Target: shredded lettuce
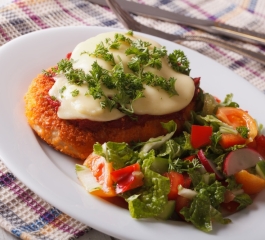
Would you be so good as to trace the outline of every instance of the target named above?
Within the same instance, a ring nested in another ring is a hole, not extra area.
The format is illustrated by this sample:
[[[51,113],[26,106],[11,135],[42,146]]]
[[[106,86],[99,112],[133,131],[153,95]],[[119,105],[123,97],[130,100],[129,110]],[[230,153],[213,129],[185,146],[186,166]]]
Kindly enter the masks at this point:
[[[153,218],[159,216],[163,210],[168,201],[167,196],[170,190],[170,184],[169,179],[151,170],[150,171],[150,167],[155,158],[154,150],[151,150],[145,157],[143,161],[142,169],[144,176],[144,185],[139,193],[129,196],[126,200],[128,203],[130,213],[133,218]]]
[[[94,146],[94,152],[99,155],[103,156],[108,162],[112,162],[113,164],[113,168],[115,169],[119,169],[125,166],[126,162],[130,161],[133,157],[136,157],[135,152],[131,149],[127,143],[126,143],[107,142],[102,145],[98,143],[97,142]]]
[[[249,205],[252,204],[253,201],[249,195],[245,193],[238,195],[234,198],[234,201],[239,203],[239,207],[238,205],[237,210],[241,210],[245,208]]]
[[[177,129],[177,127],[176,123],[172,120],[167,123],[161,123],[164,129],[165,128],[169,133],[163,136],[161,136],[154,138],[150,138],[148,142],[145,144],[143,146],[141,150],[141,151],[146,153],[150,151],[152,149],[157,149],[160,147],[168,140],[172,137]]]
[[[225,224],[231,222],[231,220],[223,218],[221,213],[217,209],[220,203],[224,201],[225,187],[220,184],[217,180],[213,184],[209,185],[203,182],[201,182],[196,186],[194,190],[199,193],[194,197],[190,207],[184,207],[181,211],[181,215],[182,213],[186,221],[190,222],[199,229],[203,231],[208,232],[212,230],[212,221],[214,220],[220,223]]]

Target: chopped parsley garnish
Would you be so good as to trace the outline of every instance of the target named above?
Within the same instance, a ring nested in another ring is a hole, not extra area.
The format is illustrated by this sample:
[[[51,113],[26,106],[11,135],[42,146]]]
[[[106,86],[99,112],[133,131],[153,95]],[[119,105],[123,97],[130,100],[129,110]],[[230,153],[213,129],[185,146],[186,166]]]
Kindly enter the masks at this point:
[[[66,89],[66,86],[64,86],[60,89],[59,90],[60,95],[61,93],[61,98],[63,98],[63,93]]]
[[[66,87],[64,85],[59,91],[59,93],[63,93],[66,89]]]
[[[248,137],[249,129],[245,126],[239,126],[241,127],[237,127],[236,129],[238,132],[242,137],[247,139]]]
[[[126,35],[133,36],[133,32],[134,31],[130,30],[126,33]]]
[[[189,62],[183,51],[179,50],[174,50],[173,53],[169,54],[168,60],[169,58],[169,64],[170,62],[171,66],[175,71],[180,72],[184,74],[189,75],[190,71],[189,64]]]
[[[78,96],[79,92],[80,91],[76,89],[71,92],[71,93],[73,97],[74,97]]]
[[[51,72],[46,70],[42,70],[42,72],[45,76],[50,77],[52,77],[52,73]]]
[[[177,95],[175,84],[176,79],[172,77],[168,79],[157,75],[147,70],[147,68],[153,68],[159,70],[162,68],[162,59],[167,56],[167,51],[165,47],[151,47],[151,43],[138,39],[134,40],[127,36],[133,36],[133,31],[124,34],[116,33],[113,40],[108,38],[98,44],[92,53],[84,51],[80,54],[87,54],[96,58],[100,58],[108,62],[113,66],[112,70],[103,69],[95,60],[89,73],[85,73],[82,69],[75,69],[73,60],[65,59],[61,60],[56,68],[52,69],[52,72],[58,74],[64,74],[70,84],[80,86],[87,83],[88,89],[85,95],[90,95],[95,99],[102,99],[100,103],[102,108],[107,108],[111,111],[114,107],[126,114],[131,116],[134,112],[132,105],[135,100],[144,96],[144,84],[155,87],[159,87],[167,92],[170,96]],[[189,74],[189,63],[183,52],[176,50],[168,56],[168,60],[173,69],[184,74]],[[133,72],[125,73],[123,64],[119,56],[115,59],[110,49],[119,49],[122,44],[127,46],[125,54],[130,57],[127,67]],[[109,89],[115,89],[116,93],[112,96],[106,96],[102,89],[103,86]],[[80,93],[77,89],[71,92],[72,96],[75,97]],[[60,91],[61,95],[66,88],[64,87]]]
[[[96,47],[96,48],[94,52],[89,54],[91,56],[95,56],[95,57],[104,59],[106,61],[111,62],[111,63],[114,67],[115,63],[115,62],[113,54],[109,52],[109,51],[108,47],[105,46],[103,42],[99,43]]]

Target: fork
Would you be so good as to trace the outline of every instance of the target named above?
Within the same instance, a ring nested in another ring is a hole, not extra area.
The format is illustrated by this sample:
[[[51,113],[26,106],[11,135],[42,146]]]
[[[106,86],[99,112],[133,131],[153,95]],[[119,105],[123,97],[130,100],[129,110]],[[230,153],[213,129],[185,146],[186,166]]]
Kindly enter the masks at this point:
[[[135,31],[145,33],[159,37],[171,41],[178,43],[185,41],[198,41],[207,43],[215,45],[234,52],[258,62],[265,65],[265,55],[260,53],[255,52],[245,49],[238,47],[227,42],[222,41],[217,39],[201,36],[185,36],[175,35],[163,32],[143,25],[135,20],[131,17],[130,13],[126,11],[118,4],[116,0],[106,0],[107,4],[125,28]]]

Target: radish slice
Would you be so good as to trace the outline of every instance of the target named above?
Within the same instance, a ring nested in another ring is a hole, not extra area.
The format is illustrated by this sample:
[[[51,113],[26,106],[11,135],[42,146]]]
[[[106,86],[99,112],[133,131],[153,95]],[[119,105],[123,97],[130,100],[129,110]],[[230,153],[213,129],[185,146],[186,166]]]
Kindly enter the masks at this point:
[[[243,149],[238,149],[229,153],[225,159],[224,162],[224,173],[228,176],[234,175],[236,173],[242,170],[244,170],[254,166],[260,161],[264,159],[263,158],[259,153],[252,149],[248,148],[241,148]]]
[[[217,179],[219,180],[223,180],[224,178],[223,174],[218,170],[216,168],[215,164],[210,160],[206,158],[202,150],[200,149],[197,154],[198,157],[200,161],[206,170],[207,172],[211,173],[215,173]]]

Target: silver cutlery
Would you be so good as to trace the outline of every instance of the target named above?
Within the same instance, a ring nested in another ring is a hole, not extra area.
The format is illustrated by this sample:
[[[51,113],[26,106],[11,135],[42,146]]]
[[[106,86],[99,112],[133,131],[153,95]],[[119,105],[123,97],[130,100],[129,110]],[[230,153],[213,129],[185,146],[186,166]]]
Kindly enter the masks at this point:
[[[260,44],[265,45],[265,34],[237,27],[232,26],[218,22],[203,19],[199,19],[187,16],[177,13],[164,10],[157,7],[153,7],[151,6],[130,1],[122,0],[116,0],[119,5],[126,11],[142,16],[169,22],[180,24],[193,27],[213,34],[225,36],[243,41],[256,44]],[[107,6],[106,0],[89,0],[90,2],[98,4],[102,6]]]
[[[265,55],[260,53],[255,52],[245,49],[236,46],[228,42],[223,41],[216,39],[208,37],[200,36],[182,36],[170,34],[143,25],[135,20],[131,17],[130,13],[124,10],[123,9],[116,0],[106,0],[108,5],[119,20],[123,24],[125,28],[135,31],[144,33],[162,38],[173,42],[180,43],[183,41],[199,41],[215,45],[242,55],[258,62],[265,65]]]

